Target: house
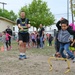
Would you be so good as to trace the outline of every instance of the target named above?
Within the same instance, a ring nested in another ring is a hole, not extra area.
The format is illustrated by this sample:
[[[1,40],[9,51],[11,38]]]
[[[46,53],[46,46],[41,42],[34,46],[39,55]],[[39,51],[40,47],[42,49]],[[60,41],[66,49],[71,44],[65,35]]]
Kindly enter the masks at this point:
[[[6,18],[2,17],[0,17],[0,32],[4,31],[7,27],[7,26],[11,26],[10,27],[13,31],[13,25],[17,24],[16,23]]]

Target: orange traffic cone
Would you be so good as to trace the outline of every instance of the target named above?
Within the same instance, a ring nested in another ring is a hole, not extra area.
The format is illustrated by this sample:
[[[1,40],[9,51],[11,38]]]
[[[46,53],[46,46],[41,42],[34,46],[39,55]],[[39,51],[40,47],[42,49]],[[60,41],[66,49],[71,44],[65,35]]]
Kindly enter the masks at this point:
[[[1,46],[1,50],[3,53],[4,49],[4,46]]]

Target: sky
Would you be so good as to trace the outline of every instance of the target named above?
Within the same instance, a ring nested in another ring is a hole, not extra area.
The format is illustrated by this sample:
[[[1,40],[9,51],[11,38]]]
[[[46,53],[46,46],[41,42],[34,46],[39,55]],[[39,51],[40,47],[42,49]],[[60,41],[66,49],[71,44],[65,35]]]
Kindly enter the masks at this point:
[[[62,17],[67,18],[67,0],[41,0],[47,2],[48,7],[52,13],[55,17],[56,21],[57,21]],[[30,4],[32,1],[33,0],[0,0],[0,2],[4,2],[8,4],[4,6],[4,8],[8,10],[8,11],[13,10],[17,15],[22,6]],[[69,16],[69,20],[71,23],[71,17],[70,6],[69,8],[69,13],[70,11]],[[0,8],[3,8],[3,5],[1,4],[0,3]]]

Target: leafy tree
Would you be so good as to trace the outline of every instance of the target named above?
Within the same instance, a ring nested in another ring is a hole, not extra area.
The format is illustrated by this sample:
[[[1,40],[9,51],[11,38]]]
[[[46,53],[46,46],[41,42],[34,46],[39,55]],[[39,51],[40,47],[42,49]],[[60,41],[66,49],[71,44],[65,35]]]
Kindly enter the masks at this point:
[[[12,21],[16,21],[17,17],[17,15],[15,15],[15,14],[12,10],[8,13],[10,13],[10,18]]]
[[[1,16],[13,21],[16,21],[17,17],[17,15],[11,10],[9,13],[8,10],[4,9],[4,12],[1,8],[0,10],[0,16]]]
[[[31,25],[37,28],[38,29],[40,24],[44,24],[42,25],[47,26],[53,24],[55,20],[54,16],[51,11],[50,13],[50,9],[47,7],[47,3],[42,1],[43,0],[33,0],[32,3],[27,6],[27,5],[22,7],[20,11],[19,12],[22,10],[26,12],[26,16],[30,19],[31,23]]]

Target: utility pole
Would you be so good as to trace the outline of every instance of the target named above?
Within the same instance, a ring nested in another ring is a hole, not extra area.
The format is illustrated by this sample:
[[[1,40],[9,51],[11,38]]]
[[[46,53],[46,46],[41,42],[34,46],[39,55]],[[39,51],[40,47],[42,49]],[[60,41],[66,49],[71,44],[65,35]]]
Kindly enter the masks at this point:
[[[6,4],[8,3],[0,2],[0,4],[3,4],[3,13],[4,11],[4,5],[8,5]]]
[[[69,0],[67,0],[67,19],[69,22]]]

